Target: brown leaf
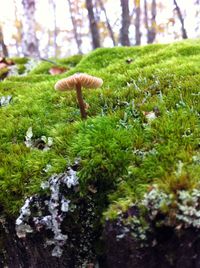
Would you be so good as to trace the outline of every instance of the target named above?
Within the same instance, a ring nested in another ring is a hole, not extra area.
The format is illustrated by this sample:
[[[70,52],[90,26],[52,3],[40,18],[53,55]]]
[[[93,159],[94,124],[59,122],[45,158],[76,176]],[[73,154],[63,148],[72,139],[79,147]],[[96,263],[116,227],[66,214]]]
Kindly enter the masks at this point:
[[[7,65],[14,65],[15,64],[14,61],[13,61],[9,59],[3,58],[5,57],[0,57],[0,63],[3,63]]]
[[[49,69],[49,73],[52,75],[55,75],[63,73],[69,70],[69,68],[54,66]]]
[[[93,185],[89,185],[88,188],[89,191],[94,194],[98,191],[97,190]]]
[[[9,65],[14,65],[15,64],[14,61],[13,61],[9,59],[7,61],[6,59],[6,64]]]
[[[6,63],[2,62],[0,62],[0,69],[8,68],[7,67],[8,65]]]
[[[92,263],[88,263],[86,267],[89,268],[94,268],[94,264]]]

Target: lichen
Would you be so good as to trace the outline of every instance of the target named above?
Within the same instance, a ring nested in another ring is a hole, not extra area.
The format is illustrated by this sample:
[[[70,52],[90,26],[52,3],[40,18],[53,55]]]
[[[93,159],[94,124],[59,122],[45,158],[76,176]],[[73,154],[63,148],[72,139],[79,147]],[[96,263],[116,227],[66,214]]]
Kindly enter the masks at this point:
[[[8,95],[9,96],[4,96],[0,97],[0,107],[3,106],[7,106],[10,102],[12,100],[12,96]]]
[[[118,227],[119,225],[121,229],[121,233],[115,238],[121,239],[127,234],[132,235],[136,240],[140,242],[140,245],[145,245],[145,242],[149,239],[149,234],[153,234],[155,232],[155,228],[168,227],[174,228],[174,231],[179,231],[188,228],[200,228],[200,189],[194,189],[190,191],[180,190],[177,191],[176,194],[171,194],[165,192],[156,185],[154,185],[150,191],[144,195],[143,199],[139,202],[130,208],[125,212],[118,214],[117,221]],[[131,214],[130,211],[134,211]]]
[[[66,173],[52,175],[48,181],[42,183],[41,187],[46,190],[50,190],[50,195],[43,200],[41,205],[40,198],[37,196],[33,196],[26,199],[25,202],[20,211],[20,214],[16,221],[16,231],[19,238],[26,237],[26,234],[34,231],[35,230],[39,231],[44,228],[52,231],[53,235],[52,239],[48,239],[46,242],[46,245],[53,245],[52,256],[57,257],[61,257],[63,251],[62,248],[65,243],[66,243],[68,236],[62,233],[61,225],[63,221],[66,216],[66,214],[70,212],[71,201],[65,196],[61,193],[61,188],[71,189],[75,190],[78,185],[78,179],[76,175],[76,171],[69,166]],[[34,209],[37,209],[37,216],[35,216]]]
[[[51,147],[53,145],[53,141],[52,137],[48,137],[44,136],[44,135],[39,138],[35,139],[33,139],[33,134],[32,127],[29,127],[27,131],[25,136],[25,140],[24,142],[26,146],[26,147],[34,149],[32,148],[35,148],[40,149],[44,151],[48,151]]]

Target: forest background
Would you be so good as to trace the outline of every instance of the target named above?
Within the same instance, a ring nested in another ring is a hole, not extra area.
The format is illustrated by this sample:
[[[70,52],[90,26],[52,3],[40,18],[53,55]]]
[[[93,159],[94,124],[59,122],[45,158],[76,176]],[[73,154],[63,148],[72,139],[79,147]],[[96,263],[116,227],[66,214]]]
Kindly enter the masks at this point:
[[[154,0],[41,0],[0,0],[1,11],[0,22],[0,56],[4,57],[13,56],[24,56],[44,58],[55,57],[64,57],[76,54],[86,53],[98,47],[129,46],[141,45],[153,43],[167,43],[177,40],[191,38],[198,38],[200,35],[200,0],[168,0],[164,1]]]

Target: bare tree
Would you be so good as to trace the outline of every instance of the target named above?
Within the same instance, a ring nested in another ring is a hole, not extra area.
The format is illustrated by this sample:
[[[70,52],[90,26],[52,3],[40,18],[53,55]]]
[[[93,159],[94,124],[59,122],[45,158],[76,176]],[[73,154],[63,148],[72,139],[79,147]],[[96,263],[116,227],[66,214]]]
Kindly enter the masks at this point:
[[[175,7],[175,9],[177,13],[179,20],[181,24],[181,28],[182,36],[183,39],[187,39],[188,38],[186,30],[184,24],[184,20],[183,16],[181,12],[181,10],[176,0],[173,0]]]
[[[156,35],[156,17],[157,13],[156,0],[152,0],[151,5],[151,17],[149,20],[148,11],[148,7],[147,2],[148,1],[144,0],[144,20],[145,26],[147,30],[147,43],[150,44],[154,42]]]
[[[110,22],[105,8],[104,4],[102,0],[97,0],[101,9],[103,12],[105,16],[106,22],[106,23],[110,37],[112,41],[114,46],[116,46],[116,41],[114,35],[114,33],[110,24]]]
[[[22,39],[22,23],[20,19],[19,18],[17,7],[17,0],[13,0],[14,7],[15,21],[16,34],[13,35],[14,38],[16,42],[16,48],[17,54],[19,57],[20,53],[20,46]]]
[[[36,31],[35,12],[35,0],[22,0],[23,10],[24,11],[22,23],[23,27],[22,42],[22,50],[24,55],[27,56],[33,56],[31,57],[39,56],[38,41],[37,37],[36,36]]]
[[[100,47],[100,36],[98,27],[97,22],[95,18],[93,7],[93,1],[91,0],[86,0],[86,7],[88,11],[88,15],[90,27],[90,29],[92,37],[92,43],[93,49]]]
[[[130,46],[129,32],[130,22],[129,5],[129,0],[120,0],[121,2],[122,16],[122,20],[120,32],[120,41],[121,45],[126,46]]]
[[[144,0],[144,24],[147,31],[147,38],[148,40],[149,30],[149,22],[148,11],[147,0]]]
[[[194,4],[195,4],[196,10],[195,15],[196,19],[197,23],[196,21],[196,25],[195,29],[196,33],[199,33],[200,25],[200,0],[196,0]],[[198,35],[199,37],[199,34]]]
[[[68,0],[68,2],[70,13],[73,29],[73,32],[75,40],[77,45],[78,53],[82,54],[81,46],[82,44],[82,40],[80,34],[78,32],[78,27],[77,23],[76,18],[75,19],[77,12],[78,14],[78,10],[77,1],[74,1]]]
[[[153,43],[155,39],[156,35],[156,15],[157,11],[156,4],[156,0],[152,0],[151,7],[151,26],[149,30],[148,41],[148,43]]]
[[[54,25],[53,36],[53,42],[54,52],[54,56],[57,57],[57,52],[58,48],[57,43],[57,37],[58,33],[57,28],[57,23],[56,8],[56,1],[54,0],[49,0],[49,3],[52,8],[52,12],[53,16],[52,15]]]
[[[8,50],[6,45],[5,45],[3,33],[2,27],[0,24],[0,45],[2,49],[2,54],[4,54],[0,56],[7,57],[8,57]]]
[[[136,13],[135,22],[135,35],[136,45],[140,45],[141,43],[141,39],[140,24],[141,13],[140,0],[134,0],[135,8],[135,15]]]

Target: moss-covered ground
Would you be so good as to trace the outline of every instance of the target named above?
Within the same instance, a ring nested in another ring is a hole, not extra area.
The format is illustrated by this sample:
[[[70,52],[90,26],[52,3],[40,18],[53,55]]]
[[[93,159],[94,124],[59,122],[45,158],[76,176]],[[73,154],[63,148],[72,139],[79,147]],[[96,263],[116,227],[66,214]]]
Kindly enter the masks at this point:
[[[157,184],[168,193],[173,192],[177,190],[199,188],[200,169],[200,42],[191,40],[167,45],[153,45],[141,47],[122,47],[98,49],[83,57],[77,56],[60,60],[59,64],[69,68],[68,72],[53,76],[48,73],[51,63],[43,62],[38,65],[25,76],[12,76],[0,82],[0,97],[11,95],[12,99],[9,105],[0,107],[0,202],[3,213],[17,215],[25,197],[39,192],[41,182],[47,180],[51,174],[63,172],[67,164],[73,163],[75,159],[80,158],[79,178],[83,195],[92,190],[97,198],[99,207],[103,209],[108,217],[114,217],[119,209],[127,206],[134,201],[139,200],[152,184]],[[57,80],[77,72],[83,72],[100,77],[104,80],[103,86],[98,89],[83,90],[84,99],[89,105],[87,120],[81,121],[79,109],[77,105],[75,92],[71,91],[61,93],[54,90],[54,85]],[[37,140],[44,136],[53,138],[53,144],[49,150],[45,151],[35,148],[27,148],[24,142],[27,131],[32,126],[33,139]],[[19,71],[23,73],[25,60],[15,59],[19,66]]]

